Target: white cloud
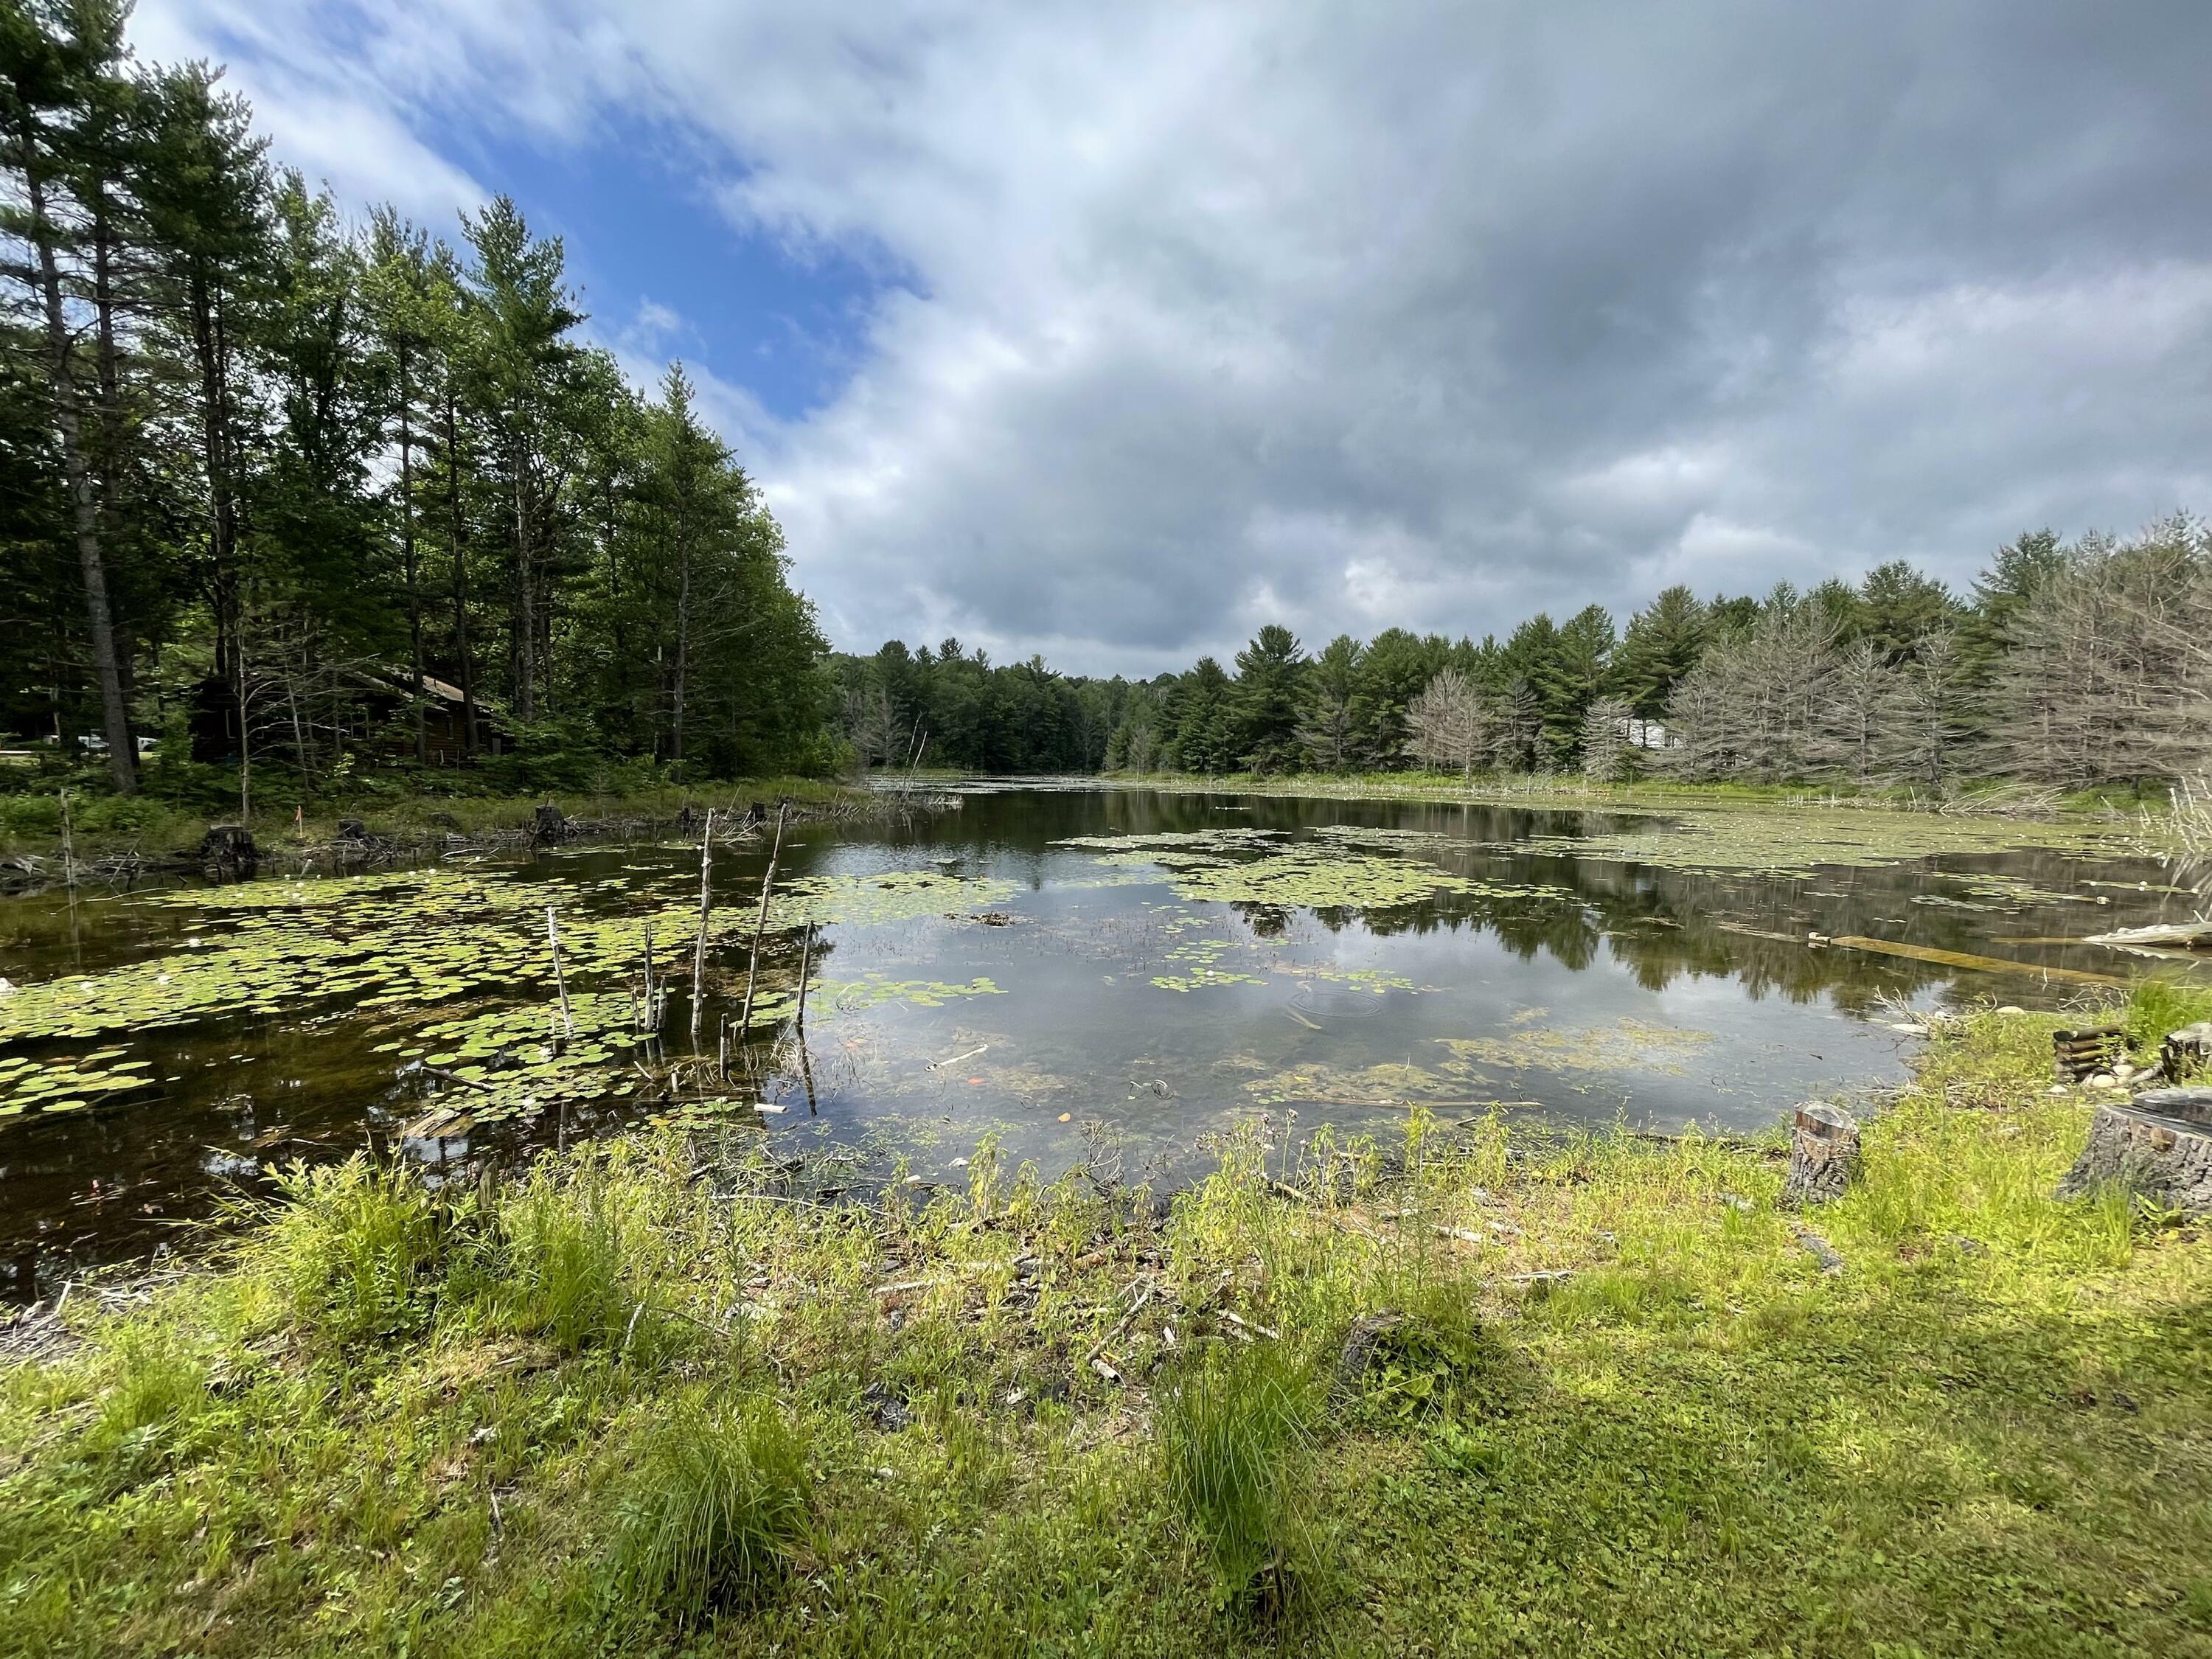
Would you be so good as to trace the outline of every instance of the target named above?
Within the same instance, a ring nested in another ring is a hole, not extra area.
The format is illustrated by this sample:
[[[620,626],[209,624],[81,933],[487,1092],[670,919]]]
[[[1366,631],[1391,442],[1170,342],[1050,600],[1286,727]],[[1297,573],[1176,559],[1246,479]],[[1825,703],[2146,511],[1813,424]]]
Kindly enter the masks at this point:
[[[1667,580],[1745,591],[1911,556],[1955,578],[2026,524],[2131,524],[2203,490],[2212,436],[2212,225],[2179,210],[2212,164],[2212,131],[2191,67],[2212,50],[2212,10],[2184,3],[2057,13],[2030,31],[2005,3],[1784,9],[1726,0],[1692,16],[1496,5],[1462,8],[708,3],[708,0],[391,0],[383,7],[270,0],[246,19],[213,0],[150,0],[140,32],[153,56],[191,40],[230,58],[285,148],[352,164],[343,187],[412,202],[468,199],[477,183],[408,136],[443,109],[574,145],[617,107],[691,136],[712,200],[802,261],[831,250],[889,274],[848,381],[805,420],[777,424],[741,388],[744,363],[694,369],[768,488],[806,583],[842,644],[945,632],[1091,669],[1227,652],[1267,606],[1311,637],[1392,623],[1481,634],[1535,608],[1634,604]],[[621,346],[641,368],[678,342],[643,300]]]

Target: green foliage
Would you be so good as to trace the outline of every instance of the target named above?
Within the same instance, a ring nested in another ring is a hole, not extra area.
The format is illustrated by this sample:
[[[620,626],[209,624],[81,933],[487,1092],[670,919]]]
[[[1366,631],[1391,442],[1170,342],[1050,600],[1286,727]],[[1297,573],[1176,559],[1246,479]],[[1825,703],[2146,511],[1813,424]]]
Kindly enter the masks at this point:
[[[1778,1147],[1411,1118],[1401,1135],[1282,1148],[1248,1127],[1164,1224],[1078,1176],[1045,1187],[990,1167],[926,1205],[829,1211],[758,1197],[781,1154],[757,1136],[641,1135],[544,1164],[484,1207],[359,1161],[308,1182],[221,1256],[153,1279],[80,1282],[51,1343],[0,1357],[0,1655],[719,1651],[741,1655],[1359,1652],[1632,1656],[1653,1651],[2163,1656],[2204,1650],[2212,1536],[2212,1239],[2113,1203],[2053,1200],[2093,1106],[2047,1091],[2050,1030],[2101,1012],[1941,1017],[1915,1081],[1864,1120],[1865,1159],[1851,1192],[1812,1217],[1778,1213]],[[545,1310],[605,1309],[614,1284],[653,1300],[628,1348],[588,1311],[564,1346]],[[1319,1389],[1355,1319],[1399,1315],[1330,1412]],[[1844,1259],[1825,1273],[1795,1231],[1809,1225]],[[656,1310],[684,1340],[647,1341]],[[384,1337],[334,1341],[341,1320]]]
[[[595,1159],[586,1153],[564,1170],[541,1166],[499,1209],[498,1237],[503,1254],[491,1290],[514,1328],[546,1336],[565,1352],[637,1340],[643,1292],[633,1293],[626,1285],[625,1217]],[[649,1344],[657,1332],[649,1327],[643,1334]]]
[[[643,1432],[611,1560],[612,1583],[622,1602],[662,1612],[681,1627],[696,1625],[715,1608],[750,1605],[773,1592],[808,1527],[811,1497],[806,1441],[771,1399],[755,1396],[724,1405],[679,1404],[656,1418]]]
[[[258,1262],[273,1273],[294,1327],[313,1340],[339,1345],[395,1339],[426,1330],[435,1311],[438,1267],[448,1237],[450,1217],[441,1201],[402,1164],[379,1164],[357,1153],[337,1165],[292,1164],[276,1180],[283,1205],[248,1248]]]
[[[1224,1606],[1278,1607],[1288,1602],[1313,1559],[1316,1523],[1310,1480],[1316,1386],[1309,1367],[1280,1341],[1214,1343],[1185,1363],[1163,1389],[1158,1402],[1161,1453],[1170,1494],[1213,1565],[1218,1601]]]
[[[2182,1027],[2212,1019],[2212,988],[2179,977],[2154,977],[2139,981],[2132,988],[2124,1018],[2129,1042],[2139,1060],[2146,1062],[2155,1058],[2164,1036]]]
[[[100,3],[13,9],[0,151],[13,202],[39,189],[43,209],[9,208],[9,226],[52,256],[59,296],[88,313],[81,330],[13,353],[0,381],[0,456],[7,464],[0,731],[63,739],[100,732],[112,787],[135,787],[131,722],[164,720],[161,751],[144,781],[205,811],[209,768],[239,814],[334,795],[398,766],[501,767],[507,787],[580,787],[598,764],[641,757],[700,777],[833,766],[825,648],[809,605],[790,588],[781,532],[727,447],[705,428],[680,369],[650,402],[631,391],[610,352],[585,345],[561,241],[538,234],[505,196],[466,219],[458,251],[379,208],[357,228],[297,172],[271,165],[248,108],[210,64],[139,65],[124,38],[127,9]],[[87,474],[98,518],[74,521],[62,460]],[[44,268],[21,265],[12,278],[41,313]]]

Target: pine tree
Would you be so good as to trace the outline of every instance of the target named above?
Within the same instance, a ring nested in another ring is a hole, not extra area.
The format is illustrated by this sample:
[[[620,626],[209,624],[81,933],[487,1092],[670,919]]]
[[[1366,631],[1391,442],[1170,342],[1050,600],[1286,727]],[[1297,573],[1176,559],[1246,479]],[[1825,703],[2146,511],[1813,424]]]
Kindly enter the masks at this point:
[[[87,240],[82,201],[70,198],[71,174],[83,190],[82,128],[86,113],[103,97],[100,87],[118,78],[122,59],[121,9],[95,3],[69,7],[11,5],[0,11],[0,161],[15,179],[21,198],[0,211],[0,228],[30,251],[31,262],[8,272],[30,293],[40,330],[46,392],[60,446],[111,777],[121,793],[137,787],[136,755],[110,592],[94,458],[100,446],[97,421],[88,422],[83,368],[68,311],[78,291]]]
[[[1301,757],[1297,735],[1307,664],[1300,642],[1289,629],[1278,624],[1267,624],[1236,658],[1237,676],[1233,701],[1233,752],[1248,769],[1264,775],[1294,770]]]
[[[1650,720],[1662,718],[1676,686],[1696,665],[1708,643],[1709,621],[1706,609],[1685,586],[1669,586],[1630,621],[1614,659],[1613,683],[1638,715]]]
[[[1322,771],[1343,772],[1358,764],[1370,719],[1364,676],[1365,652],[1350,635],[1340,635],[1311,660],[1306,677],[1304,708],[1297,734],[1310,764]]]

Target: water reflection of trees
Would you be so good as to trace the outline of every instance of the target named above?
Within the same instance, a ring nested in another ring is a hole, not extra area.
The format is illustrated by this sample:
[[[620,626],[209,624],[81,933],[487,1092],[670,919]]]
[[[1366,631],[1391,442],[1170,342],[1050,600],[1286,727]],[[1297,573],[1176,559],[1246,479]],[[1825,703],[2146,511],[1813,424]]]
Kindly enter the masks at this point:
[[[1553,889],[1567,898],[1535,891],[1440,893],[1425,901],[1364,914],[1349,908],[1316,912],[1316,920],[1334,932],[1357,919],[1381,937],[1480,927],[1525,962],[1547,954],[1570,969],[1585,969],[1607,951],[1647,989],[1660,992],[1685,976],[1733,978],[1755,998],[1776,994],[1800,1003],[1824,998],[1863,1011],[1886,994],[1905,996],[1958,980],[1948,968],[1814,944],[1812,936],[1861,935],[2018,962],[2027,975],[2041,966],[2111,969],[2095,951],[2064,943],[2116,923],[2116,907],[2081,894],[2081,858],[2050,850],[1932,856],[1877,866],[1826,866],[1802,875],[1698,872],[1547,852],[1515,854],[1510,844],[1536,830],[1555,836],[1568,816],[1582,834],[1612,834],[1620,824],[1613,815],[1535,813],[1515,809],[1440,807],[1336,814],[1331,803],[1272,803],[1291,810],[1267,815],[1267,827],[1339,825],[1359,816],[1389,820],[1376,826],[1448,833],[1456,843],[1409,847],[1407,853],[1488,888]],[[1954,877],[1992,876],[2068,900],[1975,900]],[[1997,989],[2003,980],[1965,980],[1960,990]],[[2104,894],[2127,910],[2125,893]]]
[[[937,853],[990,854],[1006,875],[1007,854],[1024,855],[1031,881],[1044,884],[1055,840],[1103,833],[1147,836],[1242,828],[1299,833],[1346,827],[1428,833],[1443,840],[1406,844],[1404,853],[1490,889],[1553,888],[1570,896],[1493,890],[1447,894],[1388,909],[1321,908],[1313,918],[1332,933],[1359,922],[1382,937],[1479,927],[1524,962],[1545,955],[1577,971],[1611,957],[1653,992],[1687,977],[1730,977],[1752,994],[1868,1008],[1885,992],[1902,996],[1959,981],[1953,969],[1811,944],[1808,936],[1857,934],[2040,965],[2112,969],[2098,951],[2050,943],[2152,917],[2157,902],[2112,891],[2112,903],[1984,901],[1964,895],[1962,908],[1928,902],[1965,891],[1943,876],[1996,874],[2050,894],[2081,894],[2081,858],[2051,849],[1929,856],[1880,866],[1821,866],[1808,874],[1704,872],[1561,854],[1555,838],[1607,836],[1653,822],[1643,815],[1469,804],[1109,791],[975,798],[964,811],[917,825],[913,838]],[[1241,902],[1233,907],[1259,938],[1279,938],[1293,919],[1279,906]],[[2099,876],[2163,878],[2100,859]],[[2003,989],[2004,979],[1959,980],[1961,992]],[[1515,844],[1546,836],[1546,851],[1515,852]]]

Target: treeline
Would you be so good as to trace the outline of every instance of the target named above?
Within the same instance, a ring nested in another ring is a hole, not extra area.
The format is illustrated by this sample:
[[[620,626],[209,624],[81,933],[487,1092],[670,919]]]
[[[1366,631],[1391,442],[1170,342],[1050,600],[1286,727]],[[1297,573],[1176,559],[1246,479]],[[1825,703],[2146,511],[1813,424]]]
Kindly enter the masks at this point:
[[[1109,738],[1141,689],[1124,680],[1073,679],[1051,671],[1038,656],[1019,665],[994,665],[980,648],[970,654],[957,637],[933,647],[889,641],[871,657],[839,657],[845,734],[862,766],[932,766],[1000,773],[1091,773],[1109,768]]]
[[[834,684],[811,607],[789,586],[781,533],[735,457],[702,419],[679,368],[647,399],[627,385],[609,353],[585,343],[560,240],[534,235],[507,198],[464,219],[453,246],[382,210],[353,226],[297,173],[272,164],[242,102],[208,65],[141,66],[129,52],[119,0],[0,0],[0,141],[8,300],[0,336],[0,731],[101,750],[118,791],[152,777],[178,788],[219,778],[249,798],[258,775],[303,792],[365,768],[465,767],[526,783],[623,761],[703,773],[820,769],[835,762]]]
[[[848,730],[864,758],[896,763],[923,741],[931,761],[995,769],[1291,773],[1443,767],[1456,771],[1577,773],[1606,781],[1660,775],[1705,781],[1833,782],[1943,795],[1971,780],[2011,780],[2061,789],[2165,783],[2212,766],[2212,540],[2197,520],[2177,516],[2124,541],[2095,534],[2068,545],[2047,531],[2023,536],[2000,551],[1965,595],[1898,561],[1860,581],[1706,601],[1676,586],[1618,627],[1597,605],[1559,623],[1538,614],[1500,641],[1389,630],[1364,643],[1343,635],[1311,653],[1284,627],[1264,627],[1227,670],[1212,658],[1148,682],[1064,680],[1037,662],[993,670],[950,641],[936,653],[890,643],[872,659],[842,659]]]

